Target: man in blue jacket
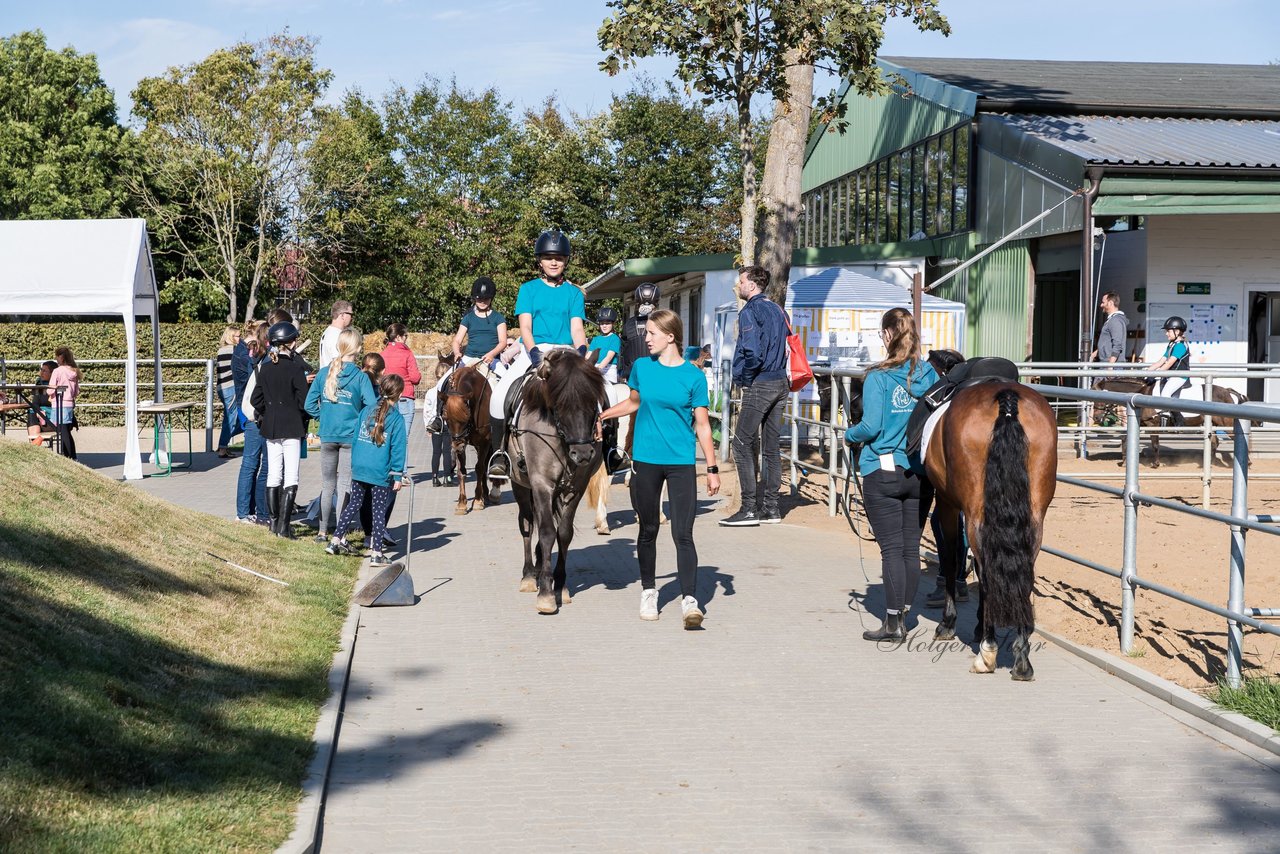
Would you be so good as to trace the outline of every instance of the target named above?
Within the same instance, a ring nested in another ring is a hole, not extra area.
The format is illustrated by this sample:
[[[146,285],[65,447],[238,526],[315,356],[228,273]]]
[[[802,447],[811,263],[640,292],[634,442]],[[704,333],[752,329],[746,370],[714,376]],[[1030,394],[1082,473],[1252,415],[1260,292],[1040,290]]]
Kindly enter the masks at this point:
[[[738,296],[746,301],[739,314],[737,341],[732,363],[732,382],[741,389],[741,402],[732,444],[740,485],[742,503],[738,512],[718,523],[723,526],[742,527],[781,522],[777,497],[781,480],[780,437],[783,411],[789,390],[787,335],[789,327],[784,309],[763,296],[770,283],[770,273],[762,267],[753,265],[741,268],[737,284]],[[760,481],[757,485],[755,463],[758,453],[761,457]]]

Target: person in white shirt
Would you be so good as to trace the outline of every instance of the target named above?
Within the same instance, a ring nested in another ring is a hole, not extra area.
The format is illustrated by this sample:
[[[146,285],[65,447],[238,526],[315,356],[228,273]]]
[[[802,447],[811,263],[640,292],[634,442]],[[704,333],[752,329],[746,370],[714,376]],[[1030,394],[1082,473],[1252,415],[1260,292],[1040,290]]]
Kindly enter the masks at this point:
[[[320,346],[319,366],[325,366],[331,364],[334,359],[338,358],[338,339],[340,334],[352,324],[354,315],[352,303],[345,300],[338,300],[333,303],[331,310],[331,323],[322,334]]]

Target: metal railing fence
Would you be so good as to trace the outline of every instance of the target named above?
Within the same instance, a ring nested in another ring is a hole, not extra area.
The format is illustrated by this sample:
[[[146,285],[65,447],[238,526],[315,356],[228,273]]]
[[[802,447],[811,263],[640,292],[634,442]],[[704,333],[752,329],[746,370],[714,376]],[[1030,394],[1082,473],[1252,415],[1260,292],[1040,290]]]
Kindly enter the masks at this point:
[[[1126,410],[1124,433],[1125,458],[1124,487],[1109,485],[1084,474],[1062,473],[1057,481],[1121,499],[1124,505],[1121,565],[1118,569],[1071,553],[1049,543],[1042,551],[1119,579],[1121,604],[1120,647],[1126,655],[1133,652],[1136,589],[1144,588],[1224,618],[1228,621],[1227,682],[1235,687],[1241,683],[1243,626],[1280,636],[1280,627],[1258,619],[1280,616],[1280,608],[1245,606],[1245,532],[1250,530],[1272,535],[1280,534],[1280,527],[1272,516],[1248,513],[1248,485],[1252,421],[1270,425],[1280,424],[1280,408],[1263,404],[1232,404],[1100,391],[1031,383],[1033,387],[1052,401],[1066,401],[1068,406],[1105,404]],[[1230,514],[1192,506],[1141,492],[1141,480],[1160,476],[1152,472],[1141,474],[1138,450],[1142,431],[1137,412],[1142,408],[1173,409],[1188,413],[1232,419],[1232,485]],[[1138,510],[1142,505],[1185,514],[1228,525],[1230,532],[1226,607],[1208,602],[1138,574]],[[799,415],[799,394],[793,394],[785,417],[790,426],[790,447],[782,448],[782,458],[789,463],[793,493],[804,476],[825,475],[829,515],[833,516],[842,509],[858,532],[852,493],[860,493],[856,464],[842,438],[855,393],[854,384],[865,375],[865,368],[815,368],[815,382],[824,385],[826,418],[816,419]],[[816,433],[821,463],[800,455],[802,426]],[[732,407],[725,395],[719,415],[723,423],[722,459],[727,457]],[[1020,365],[1023,375],[1043,376],[1042,365]],[[1162,372],[1177,375],[1206,376],[1205,372]],[[1073,366],[1081,375],[1097,373]],[[1214,379],[1224,375],[1215,367]]]

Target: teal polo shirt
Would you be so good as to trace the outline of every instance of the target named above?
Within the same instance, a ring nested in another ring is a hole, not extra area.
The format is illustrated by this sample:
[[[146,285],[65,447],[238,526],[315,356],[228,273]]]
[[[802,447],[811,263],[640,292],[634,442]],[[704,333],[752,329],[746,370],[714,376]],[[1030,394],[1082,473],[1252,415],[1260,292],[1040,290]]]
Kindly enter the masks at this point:
[[[573,345],[571,322],[572,318],[585,319],[585,302],[583,292],[575,285],[566,280],[558,286],[551,286],[540,278],[527,281],[519,289],[515,310],[517,317],[526,314],[532,315],[532,331],[535,344],[550,344]]]
[[[685,360],[673,367],[662,365],[655,356],[639,359],[632,365],[627,384],[640,395],[640,405],[636,419],[632,456],[636,461],[659,465],[694,465],[696,458],[697,440],[693,425],[694,408],[709,406],[706,378],[704,372]]]

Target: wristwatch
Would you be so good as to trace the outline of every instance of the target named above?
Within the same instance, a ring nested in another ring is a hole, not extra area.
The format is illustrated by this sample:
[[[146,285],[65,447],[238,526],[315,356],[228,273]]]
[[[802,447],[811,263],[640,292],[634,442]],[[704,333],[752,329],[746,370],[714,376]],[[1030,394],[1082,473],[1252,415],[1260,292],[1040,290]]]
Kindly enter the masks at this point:
[[[719,470],[718,465],[710,465],[706,467],[706,474],[719,474]]]

